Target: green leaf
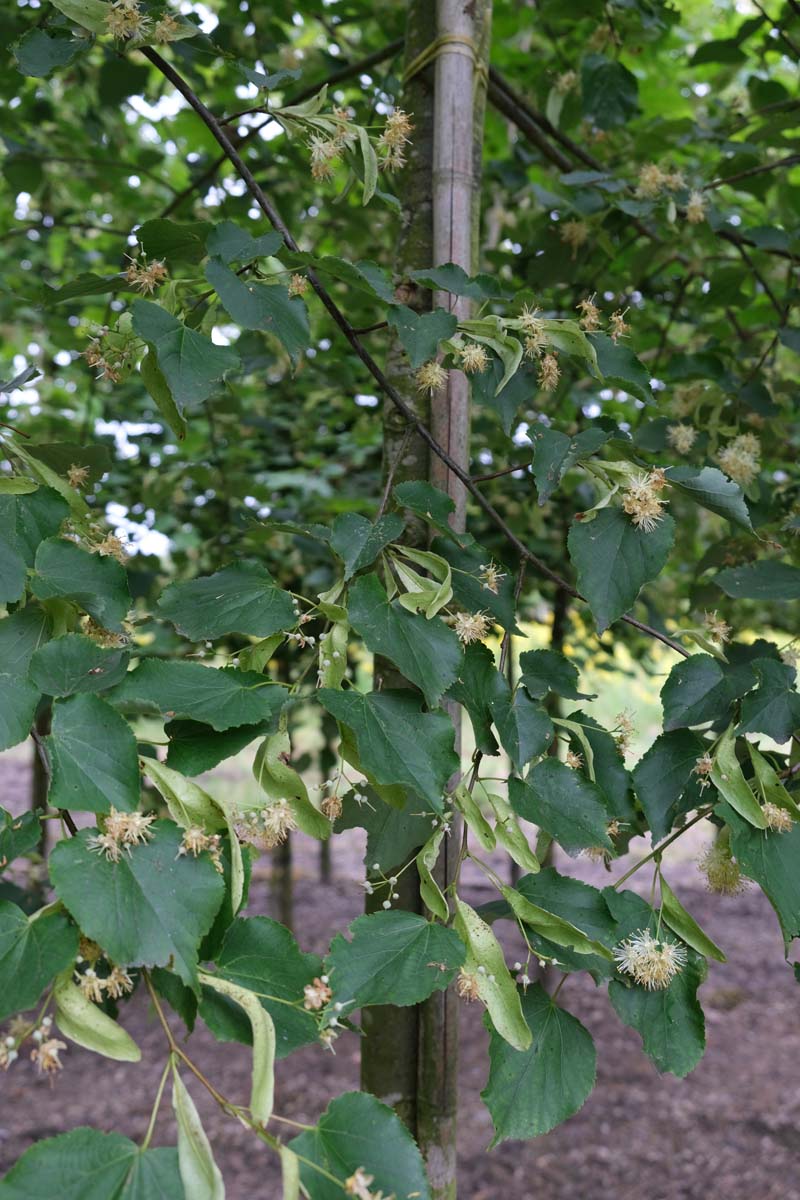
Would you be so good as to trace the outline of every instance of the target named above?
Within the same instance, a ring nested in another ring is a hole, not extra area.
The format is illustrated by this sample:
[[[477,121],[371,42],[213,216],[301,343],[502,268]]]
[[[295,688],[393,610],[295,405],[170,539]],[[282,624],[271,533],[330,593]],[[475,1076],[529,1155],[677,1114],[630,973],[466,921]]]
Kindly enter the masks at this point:
[[[444,838],[444,829],[440,826],[423,846],[416,858],[416,866],[419,877],[419,894],[426,909],[444,923],[450,921],[450,910],[446,899],[434,874],[435,869],[439,860],[442,842]]]
[[[104,813],[113,807],[119,811],[132,811],[138,806],[140,790],[136,739],[128,723],[105,701],[94,695],[77,695],[53,705],[52,734],[47,740],[52,772],[48,800],[52,807]]]
[[[800,696],[795,688],[795,669],[787,664],[769,659],[758,659],[752,664],[758,678],[758,688],[744,697],[741,708],[741,723],[738,730],[740,734],[756,732],[764,733],[779,743],[785,743],[800,726]]]
[[[282,1145],[279,1149],[282,1172],[282,1192],[283,1200],[300,1200],[300,1163],[296,1154],[287,1147]]]
[[[199,1115],[178,1071],[177,1062],[173,1059],[173,1082],[172,1101],[177,1123],[179,1169],[182,1183],[187,1196],[193,1200],[225,1200],[225,1186]]]
[[[753,766],[758,790],[761,792],[764,800],[773,803],[789,812],[796,820],[800,820],[800,807],[784,786],[777,772],[751,742],[747,742],[747,747]]]
[[[673,979],[668,989],[652,990],[614,980],[609,984],[609,998],[620,1019],[639,1033],[644,1051],[653,1062],[659,1072],[668,1072],[682,1078],[691,1072],[701,1059],[705,1049],[705,1023],[702,1009],[697,998],[697,991],[707,975],[706,961],[688,949],[686,965]],[[618,942],[639,930],[656,928],[656,915],[642,898],[629,891],[619,892],[607,887],[603,894],[612,913],[618,922]]]
[[[19,553],[4,540],[0,540],[0,603],[4,604],[17,602],[25,592],[27,574],[25,561]]]
[[[378,519],[374,524],[358,514],[350,513],[338,516],[332,525],[330,546],[345,565],[344,579],[348,580],[361,569],[371,564],[386,546],[401,536],[404,530],[404,521],[396,514],[388,514]]]
[[[579,674],[575,665],[559,652],[547,649],[522,652],[519,660],[520,672],[520,682],[533,699],[541,699],[551,692],[566,699],[591,699],[595,697],[578,691]]]
[[[0,873],[17,858],[25,855],[38,846],[41,834],[41,827],[38,815],[31,811],[15,816],[0,806]]]
[[[711,655],[697,654],[675,663],[661,691],[661,698],[664,715],[664,726],[666,731],[702,724],[708,721],[720,722],[726,719],[733,697],[733,691],[718,660]]]
[[[300,774],[290,764],[291,742],[284,722],[278,730],[266,738],[257,751],[253,765],[253,774],[262,790],[273,800],[288,799],[299,829],[304,833],[319,840],[325,840],[330,836],[331,828],[330,822],[310,800],[306,786]],[[264,805],[259,799],[254,802],[258,811]]]
[[[41,1200],[45,1197],[57,1197],[61,1200],[184,1200],[184,1192],[177,1168],[177,1154],[170,1148],[141,1150],[129,1139],[119,1134],[82,1127],[63,1134],[36,1142],[26,1151],[0,1183],[0,1200]]]
[[[487,1084],[481,1095],[492,1117],[495,1132],[492,1147],[507,1139],[526,1139],[544,1134],[579,1110],[594,1087],[596,1075],[596,1053],[592,1037],[579,1021],[559,1007],[538,983],[528,989],[522,1000],[523,1014],[532,1034],[532,1045],[525,1051],[515,1050],[490,1027],[490,1070]]]
[[[289,1143],[289,1147],[300,1159],[302,1184],[311,1200],[341,1200],[344,1184],[359,1168],[373,1179],[369,1188],[374,1194],[382,1192],[384,1196],[413,1197],[417,1200],[430,1200],[430,1192],[421,1155],[411,1135],[394,1111],[367,1093],[350,1092],[339,1096],[330,1103],[314,1129],[301,1134]]]
[[[736,812],[757,829],[766,830],[767,821],[747,781],[739,764],[736,753],[736,739],[731,725],[719,741],[714,757],[714,764],[710,774],[711,781],[721,795]]]
[[[242,228],[232,221],[226,220],[215,225],[206,239],[206,248],[209,255],[220,260],[226,264],[233,262],[250,262],[256,258],[273,256],[283,245],[283,237],[276,231],[271,231],[258,237],[253,237],[249,230]]]
[[[100,480],[112,469],[112,458],[107,446],[100,444],[83,445],[72,442],[49,442],[26,445],[26,449],[39,463],[43,463],[59,476],[66,477],[71,467],[75,466],[84,467],[88,471],[84,490]],[[57,526],[51,532],[57,532]]]
[[[133,847],[114,864],[88,846],[93,830],[82,830],[70,840],[55,845],[50,858],[51,879],[56,892],[86,936],[98,942],[113,961],[133,966],[165,966],[170,963],[188,986],[196,985],[198,950],[202,936],[209,931],[224,895],[224,882],[207,857],[180,856],[182,831],[170,821],[159,821],[151,825],[152,839]]]
[[[584,116],[601,129],[605,130],[625,124],[638,113],[638,84],[635,76],[618,61],[598,54],[589,54],[583,60],[581,68],[581,91]]]
[[[461,607],[470,612],[488,612],[507,631],[519,633],[516,623],[516,604],[514,598],[514,580],[507,571],[502,570],[497,593],[489,588],[482,577],[483,568],[496,562],[492,555],[467,535],[461,535],[461,544],[457,545],[448,539],[437,537],[432,544],[432,550],[450,563],[452,570],[452,587],[455,598]]]
[[[182,409],[175,401],[166,379],[158,364],[157,356],[153,349],[149,349],[139,365],[139,371],[146,389],[167,424],[179,441],[184,441],[187,431],[187,425]]]
[[[558,943],[543,936],[536,925],[526,925],[526,932],[535,953],[557,960],[560,969],[568,972],[586,970],[597,980],[610,977],[614,972],[609,960],[609,952],[616,942],[616,926],[601,891],[581,881],[561,874],[552,867],[545,867],[540,872],[524,876],[516,886],[516,891],[540,913],[544,911],[562,919],[571,928],[577,929],[593,943],[605,947],[605,952],[596,954],[577,953],[564,944],[564,937]],[[488,919],[490,915],[495,919],[513,916],[513,911],[507,901],[482,907],[481,913]]]
[[[545,909],[534,903],[519,891],[509,887],[504,887],[500,890],[513,912],[518,919],[531,928],[544,939],[558,946],[573,950],[578,955],[596,955],[609,961],[613,961],[613,957],[609,949],[601,943],[590,938],[580,929],[562,917]]]
[[[197,407],[214,392],[226,373],[239,367],[240,363],[238,354],[230,348],[216,345],[208,338],[183,324],[159,305],[145,300],[136,300],[132,302],[133,328],[137,335],[154,348],[160,369],[169,387],[179,411],[185,406]]]
[[[184,1200],[185,1194],[180,1176],[177,1149],[170,1147],[163,1147],[142,1151],[137,1149],[137,1155],[134,1159],[125,1187],[120,1195],[118,1200]]]
[[[211,770],[221,762],[236,755],[258,737],[270,732],[269,724],[245,725],[221,732],[214,731],[211,726],[191,720],[174,720],[165,724],[165,732],[170,740],[166,761],[166,765],[186,776],[195,776]]]
[[[250,1110],[253,1117],[259,1124],[266,1125],[272,1114],[274,1098],[274,1064],[276,1048],[275,1026],[267,1010],[263,1007],[255,993],[218,976],[201,973],[201,983],[219,992],[244,1009],[250,1023],[252,1032],[253,1059]]]
[[[650,384],[650,372],[627,346],[615,342],[603,333],[592,333],[587,336],[597,354],[598,368],[605,383],[619,388],[645,403],[652,401],[653,393]]]
[[[652,532],[647,533],[636,527],[620,508],[604,508],[587,524],[576,521],[571,525],[568,538],[569,555],[578,573],[578,587],[587,599],[601,633],[632,607],[643,585],[658,576],[667,561],[674,540],[675,524],[670,516],[664,516]]]
[[[800,569],[785,562],[762,560],[745,566],[724,569],[714,577],[713,582],[729,596],[736,599],[775,601],[800,599]]]
[[[364,170],[362,205],[366,206],[375,194],[378,178],[378,163],[377,156],[371,142],[368,130],[362,126],[358,126],[358,135]]]
[[[433,707],[456,678],[461,663],[462,651],[457,635],[436,616],[430,619],[408,611],[397,602],[390,602],[384,589],[376,575],[366,575],[357,579],[350,588],[347,609],[350,624],[363,639],[368,649],[387,658],[396,665],[405,678],[420,688],[429,706]]]
[[[65,66],[90,45],[87,40],[74,40],[68,36],[51,36],[43,29],[32,29],[11,47],[19,70],[24,76],[45,77],[59,67]]]
[[[106,20],[110,5],[100,0],[53,0],[54,7],[72,21],[96,34],[104,34],[108,32]]]
[[[508,686],[505,679],[496,668],[493,654],[489,647],[479,642],[466,646],[456,682],[449,689],[448,696],[466,708],[473,728],[476,746],[483,754],[494,755],[498,753],[498,745],[492,731],[493,716],[490,705],[494,698],[507,692]]]
[[[465,948],[453,930],[413,912],[385,911],[357,918],[349,926],[351,941],[339,934],[332,941],[326,965],[335,1002],[344,1006],[339,1012],[347,1013],[362,1006],[391,1004],[401,1006],[419,1004],[436,991],[445,989],[464,960]]]
[[[352,791],[343,796],[343,813],[335,822],[334,833],[353,828],[363,828],[368,832],[364,862],[369,869],[376,863],[385,875],[391,874],[392,869],[403,864],[412,852],[422,846],[429,837],[431,828],[430,816],[413,811],[417,807],[413,798],[400,810],[385,802],[371,789],[361,784],[358,793],[366,797],[359,802]]]
[[[721,962],[727,961],[726,955],[704,932],[694,919],[683,906],[661,874],[659,878],[663,920],[678,936],[681,940],[705,957],[714,959]]]
[[[506,684],[505,691],[490,700],[489,709],[501,742],[516,769],[521,772],[532,759],[546,753],[552,742],[555,732],[549,715],[539,704],[529,698],[526,692],[519,687],[513,695]]]
[[[398,504],[407,509],[430,524],[448,537],[454,537],[450,524],[450,518],[455,509],[455,504],[450,496],[425,481],[407,481],[396,486],[393,490],[393,495]]]
[[[142,759],[143,773],[148,776],[165,801],[172,820],[184,829],[194,826],[200,826],[209,831],[217,831],[225,826],[224,812],[207,792],[175,770],[168,767],[155,758]]]
[[[782,832],[758,829],[742,818],[727,805],[720,805],[715,811],[731,829],[731,850],[743,873],[759,885],[777,914],[787,951],[792,940],[800,935],[800,873],[797,869],[800,852],[800,823],[795,822],[790,830]]]
[[[46,909],[30,918],[12,902],[0,900],[0,1019],[32,1007],[36,1004],[42,992],[62,970],[73,965],[78,949],[78,932],[62,913]]]
[[[40,690],[27,681],[16,676],[0,674],[0,752],[10,748],[28,737],[40,698]]]
[[[262,331],[276,336],[295,363],[311,342],[307,308],[300,297],[291,297],[285,284],[263,284],[246,281],[217,259],[211,259],[206,266],[205,275],[210,285],[214,288],[230,318],[243,328]]]
[[[0,495],[0,539],[20,556],[29,568],[34,565],[37,548],[43,540],[57,533],[69,512],[69,506],[52,487],[40,487],[36,492],[25,495]]]
[[[78,1045],[115,1061],[126,1062],[137,1062],[141,1060],[141,1049],[122,1027],[99,1007],[87,998],[76,984],[72,982],[73,969],[71,965],[57,979],[54,987],[55,1015],[58,1028],[62,1034]]]
[[[128,673],[123,682],[109,698],[116,704],[138,702],[151,706],[165,716],[184,718],[209,724],[218,731],[270,720],[282,706],[286,698],[286,689],[257,673],[239,671],[234,668],[217,669],[194,663],[174,661],[169,662],[148,658],[141,662],[136,670]]]
[[[609,985],[609,998],[620,1019],[639,1033],[645,1051],[660,1073],[668,1072],[682,1079],[693,1070],[703,1056],[705,1045],[705,1027],[703,1013],[697,998],[697,990],[704,980],[706,972],[704,960],[691,957],[688,963],[667,989],[652,991],[634,985],[629,987],[614,979]]]
[[[526,783],[516,780],[509,780],[509,799],[516,812],[521,816],[545,829],[568,852],[601,846],[609,850],[614,849],[606,831],[609,816],[601,789],[557,759],[550,757],[535,765],[528,774]]]
[[[317,693],[321,705],[355,734],[360,761],[379,784],[395,784],[411,789],[436,812],[442,812],[442,799],[447,782],[458,767],[458,757],[454,751],[454,729],[449,718],[439,713],[422,713],[413,695],[405,691],[387,691],[365,695],[354,691],[342,692],[324,688]]]
[[[4,673],[24,677],[27,673],[31,657],[35,650],[47,641],[50,635],[50,617],[44,609],[31,603],[13,613],[0,621],[0,661]]]
[[[638,827],[639,819],[633,799],[631,774],[625,767],[614,737],[585,712],[577,710],[561,721],[561,726],[569,731],[572,750],[586,755],[587,773],[602,791],[609,817],[618,819],[623,827],[622,837],[633,834]],[[590,761],[592,770],[588,770]]]
[[[458,320],[456,315],[439,308],[433,311],[419,314],[404,305],[397,305],[390,309],[387,316],[390,326],[394,327],[402,344],[408,355],[411,365],[415,369],[436,356],[440,343],[450,338],[457,328]]]
[[[367,261],[351,262],[332,256],[316,257],[311,253],[296,252],[283,255],[283,260],[292,266],[301,267],[310,266],[318,273],[329,276],[347,284],[350,288],[391,305],[395,302],[394,288],[389,274],[373,262]]]
[[[670,483],[679,491],[707,509],[723,517],[732,523],[752,532],[751,518],[741,488],[716,468],[671,467],[666,470],[666,476]]]
[[[0,479],[0,495],[21,495],[30,494],[38,490],[38,485],[35,481],[22,476],[2,476]]]
[[[477,801],[464,783],[460,783],[453,791],[453,799],[455,807],[462,813],[465,823],[483,847],[490,852],[496,848],[497,839],[494,831],[484,816]]]
[[[167,218],[157,217],[144,222],[137,231],[137,236],[144,252],[148,257],[167,261],[169,263],[186,263],[197,264],[205,257],[207,240],[211,226],[206,221],[184,222],[177,222]]]
[[[700,803],[699,779],[693,772],[697,761],[706,751],[709,746],[700,736],[687,729],[680,729],[659,735],[634,768],[633,775],[636,792],[648,822],[654,843],[661,841],[672,829],[678,817],[690,811]]]
[[[302,1008],[304,988],[323,972],[322,961],[315,955],[301,953],[292,934],[285,927],[266,917],[236,918],[226,933],[222,948],[217,957],[218,976],[254,993],[274,1022],[276,1038],[276,1057],[283,1058],[298,1048],[318,1040],[317,1024],[312,1015]],[[200,1012],[205,1018],[208,1011],[205,998]]]
[[[297,621],[290,594],[276,586],[270,573],[261,564],[244,562],[188,582],[172,584],[164,590],[157,604],[160,614],[170,620],[181,633],[192,640],[215,639],[231,632],[264,638],[294,626]]]
[[[531,434],[534,450],[533,473],[537,489],[539,506],[544,505],[548,501],[569,468],[582,459],[589,457],[612,436],[608,431],[600,429],[587,429],[571,437],[545,425],[536,425]]]
[[[104,648],[83,634],[67,634],[48,642],[32,654],[29,668],[30,678],[39,690],[47,695],[61,697],[79,693],[103,691],[119,683],[126,677],[129,655],[127,651]]]
[[[487,299],[501,297],[505,294],[496,279],[486,274],[480,274],[470,278],[459,264],[447,263],[431,269],[418,270],[411,273],[411,278],[426,287],[466,297],[481,302]]]
[[[467,903],[455,897],[456,910],[455,929],[467,947],[467,954],[463,970],[476,979],[480,999],[486,1006],[491,1023],[498,1035],[515,1049],[521,1051],[527,1050],[531,1043],[532,1035],[523,1015],[519,992],[506,965],[503,951],[491,929]]]
[[[32,591],[40,599],[64,598],[74,602],[106,629],[120,629],[131,605],[131,600],[125,568],[112,557],[92,554],[72,542],[59,538],[49,538],[40,543],[36,555]]]

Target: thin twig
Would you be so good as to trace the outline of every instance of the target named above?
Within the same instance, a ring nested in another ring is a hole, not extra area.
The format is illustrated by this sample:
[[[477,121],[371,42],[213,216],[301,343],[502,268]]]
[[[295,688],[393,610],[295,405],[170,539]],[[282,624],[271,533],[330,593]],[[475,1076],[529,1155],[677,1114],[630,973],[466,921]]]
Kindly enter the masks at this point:
[[[690,828],[709,815],[713,810],[714,805],[709,805],[701,810],[687,823],[664,840],[643,858],[636,863],[614,883],[613,888],[617,889],[638,870],[663,852],[664,849],[680,837]]]
[[[396,473],[406,449],[411,433],[410,427],[406,426],[401,442],[396,455],[388,470],[383,492],[377,515],[378,520],[382,516],[388,503],[389,498]]]
[[[476,476],[472,476],[472,479],[475,484],[486,482],[520,471],[527,470],[531,463],[519,463],[488,474]]]
[[[792,154],[782,159],[745,169],[730,176],[718,178],[704,185],[702,190],[709,190],[724,185],[729,185],[745,179],[783,167],[788,167],[800,164],[800,154]]]

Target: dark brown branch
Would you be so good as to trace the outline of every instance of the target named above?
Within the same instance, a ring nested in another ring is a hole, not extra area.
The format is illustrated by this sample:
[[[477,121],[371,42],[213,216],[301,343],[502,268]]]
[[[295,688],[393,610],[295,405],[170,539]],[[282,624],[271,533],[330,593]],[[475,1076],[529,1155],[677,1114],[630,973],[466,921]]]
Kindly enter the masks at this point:
[[[492,81],[491,74],[488,90],[488,98],[498,112],[511,121],[540,152],[543,156],[561,171],[568,174],[572,169],[572,162],[555,146],[544,135],[538,125],[511,97],[502,87]]]
[[[772,19],[759,2],[759,0],[753,0],[753,4],[761,14],[777,32],[779,37],[787,46],[796,57],[800,59],[800,49],[785,32],[778,23]]]
[[[493,505],[483,495],[467,473],[439,444],[425,425],[387,379],[382,370],[362,344],[350,323],[312,270],[308,268],[307,276],[312,288],[358,357],[387,396],[430,449],[461,482],[485,514],[501,532],[520,557],[532,564],[540,574],[578,599],[585,601],[585,597],[530,550],[516,535]],[[245,183],[259,208],[282,237],[287,249],[297,252],[298,245],[274,205],[264,192],[217,120],[178,72],[152,48],[146,47],[139,51],[154,64],[184,97],[212,134]],[[686,650],[664,634],[625,615],[621,619],[660,641],[682,655],[688,657]]]
[[[739,244],[736,247],[743,260],[768,297],[783,324],[785,317],[784,307],[780,304],[766,279],[759,270],[743,245]]]
[[[34,725],[29,732],[36,746],[37,753],[49,786],[52,775],[51,765],[44,740]],[[66,826],[71,836],[75,836],[79,831],[70,813],[64,809],[59,809],[59,815]]]
[[[397,39],[381,49],[352,63],[345,64],[326,78],[303,89],[289,101],[289,105],[296,105],[314,96],[326,83],[330,86],[348,79],[361,73],[395,55],[403,48],[404,43],[403,39]],[[224,152],[212,162],[201,175],[179,193],[160,214],[162,218],[167,217],[178,208],[195,192],[211,181],[229,156]],[[264,121],[250,127],[246,133],[240,137],[236,135],[231,137],[231,142],[239,148],[255,136],[272,118],[267,116]],[[234,119],[230,117],[226,121]]]
[[[530,466],[530,462],[513,465],[494,472],[482,475],[473,476],[472,481],[476,484],[490,481],[494,479],[508,475],[518,471],[524,471]]]
[[[491,67],[488,95],[493,104],[499,107],[498,100],[502,95],[503,112],[510,117],[521,131],[527,135],[526,131],[530,123],[562,145],[572,156],[598,172],[608,173],[608,167],[583,149],[560,131],[542,114],[528,104],[519,94],[515,92],[500,73]],[[717,237],[738,247],[742,245],[755,246],[753,242],[744,235],[727,230],[719,229],[713,231]],[[656,233],[637,218],[633,218],[631,224],[641,234],[656,243],[662,241]],[[796,256],[788,251],[764,247],[764,252],[794,261]],[[572,164],[568,164],[567,170],[572,170]],[[539,145],[538,139],[534,144]]]
[[[800,154],[793,154],[770,163],[766,163],[745,169],[730,176],[720,177],[704,185],[703,190],[709,190],[720,186],[733,184],[742,180],[784,167],[789,167],[800,164]]]

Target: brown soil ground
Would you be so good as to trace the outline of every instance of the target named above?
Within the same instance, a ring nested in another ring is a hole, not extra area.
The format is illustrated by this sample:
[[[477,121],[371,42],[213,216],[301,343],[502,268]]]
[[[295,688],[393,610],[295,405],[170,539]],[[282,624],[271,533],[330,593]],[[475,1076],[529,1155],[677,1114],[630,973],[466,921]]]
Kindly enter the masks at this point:
[[[460,1157],[460,1195],[466,1200],[540,1200],[600,1200],[800,1200],[800,1129],[795,1111],[800,1103],[800,1018],[797,985],[786,963],[775,915],[757,889],[727,901],[706,895],[693,864],[697,841],[672,860],[668,875],[689,908],[730,957],[726,965],[713,964],[701,996],[707,1016],[708,1051],[701,1065],[685,1081],[659,1076],[641,1050],[637,1035],[619,1023],[604,993],[587,978],[570,978],[562,991],[563,1004],[589,1028],[598,1046],[598,1085],[581,1112],[549,1135],[528,1143],[506,1143],[487,1154],[491,1122],[478,1097],[488,1071],[486,1039],[477,1005],[462,1010]],[[72,1046],[65,1056],[66,1068],[52,1087],[21,1062],[0,1078],[0,1173],[34,1142],[84,1123],[142,1139],[164,1058],[164,1039],[143,998],[137,996],[124,1013],[123,1022],[144,1049],[140,1065],[114,1065]],[[333,882],[320,885],[316,847],[299,838],[295,850],[295,926],[304,949],[324,951],[333,933],[360,912],[361,841],[355,832],[336,839]],[[292,1120],[312,1122],[336,1093],[358,1087],[358,1042],[354,1036],[342,1036],[335,1056],[311,1046],[279,1065],[276,1110]],[[195,1086],[191,1087],[225,1178],[229,1200],[278,1200],[280,1185],[274,1157]],[[244,1047],[218,1044],[201,1025],[191,1039],[192,1054],[223,1093],[243,1101],[249,1092],[248,1052]],[[27,765],[16,755],[0,763],[0,804],[19,811],[28,787]],[[267,859],[260,860],[248,912],[275,915],[270,903]],[[169,1105],[164,1103],[153,1144],[170,1144],[175,1136]],[[601,883],[603,870],[583,861],[559,866]],[[476,903],[490,898],[478,878],[466,876],[466,897]]]

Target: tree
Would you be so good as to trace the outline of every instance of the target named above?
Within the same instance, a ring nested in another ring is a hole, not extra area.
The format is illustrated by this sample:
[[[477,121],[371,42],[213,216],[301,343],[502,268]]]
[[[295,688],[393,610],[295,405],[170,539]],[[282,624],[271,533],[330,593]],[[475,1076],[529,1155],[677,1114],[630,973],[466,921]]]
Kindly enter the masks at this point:
[[[97,1195],[223,1196],[223,1184],[185,1082],[191,1076],[281,1158],[285,1195],[453,1198],[457,1004],[483,1004],[492,1065],[483,1095],[499,1141],[541,1134],[579,1109],[595,1082],[593,1039],[560,1002],[571,974],[588,970],[659,1070],[685,1076],[703,1056],[704,1024],[697,993],[707,958],[724,959],[663,876],[662,850],[705,818],[714,832],[702,865],[712,891],[735,894],[751,878],[775,907],[787,947],[800,932],[794,628],[785,601],[798,598],[796,424],[797,157],[793,152],[798,13],[717,16],[709,38],[707,5],[677,13],[659,2],[524,9],[505,3],[294,5],[217,6],[215,27],[132,0],[58,0],[5,18],[17,73],[4,76],[5,179],[17,202],[4,227],[2,317],[15,358],[4,373],[0,648],[2,748],[33,738],[47,781],[47,803],[21,820],[2,814],[0,870],[36,851],[43,820],[61,827],[48,861],[52,901],[40,908],[13,882],[0,882],[0,1016],[12,1018],[0,1054],[5,1069],[57,1072],[69,1040],[122,1062],[140,1054],[123,1022],[133,992],[147,992],[165,1031],[165,1066],[154,1114],[169,1076],[179,1132],[176,1149],[84,1129],[39,1143],[0,1182],[0,1199],[95,1187]],[[354,824],[367,829],[366,909],[319,959],[277,921],[243,916],[252,854],[298,832],[323,841]],[[362,1091],[337,1097],[312,1129],[286,1143],[272,1130],[274,1062],[301,1046],[350,1036],[358,1013],[365,1037]],[[630,713],[605,728],[589,710],[578,668],[591,647],[616,670],[618,645],[662,673],[663,731],[629,770]],[[250,1103],[223,1098],[175,1035],[170,1014],[254,1046]],[[292,739],[300,708],[339,728],[339,762],[328,789],[312,791],[299,769]],[[257,741],[255,773],[264,797],[243,808],[195,783],[199,774]],[[551,845],[604,860],[615,883],[595,889],[544,863]],[[169,539],[169,556],[127,553],[114,529],[131,520]],[[468,856],[499,894],[477,911],[459,881]],[[525,646],[531,605],[550,609],[555,649]],[[528,946],[527,960],[510,969],[500,939],[510,921]],[[624,885],[639,869],[653,870],[651,902]],[[163,721],[166,756],[147,740],[141,716]],[[616,870],[634,837],[647,833],[652,849]],[[552,994],[533,980],[537,963],[561,972]],[[348,659],[354,646],[375,661],[369,683]],[[566,623],[581,635],[577,655],[557,649]],[[506,885],[492,853],[525,872]],[[24,356],[41,354],[41,381]]]

